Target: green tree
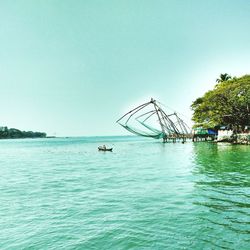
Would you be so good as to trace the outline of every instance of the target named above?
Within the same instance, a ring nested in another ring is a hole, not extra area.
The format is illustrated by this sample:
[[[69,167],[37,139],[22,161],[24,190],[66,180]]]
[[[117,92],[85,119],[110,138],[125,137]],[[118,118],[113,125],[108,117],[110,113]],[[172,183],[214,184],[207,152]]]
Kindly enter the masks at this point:
[[[231,79],[232,79],[232,77],[226,73],[222,74],[220,74],[220,78],[216,79],[216,82],[220,83],[221,82],[227,81]]]
[[[201,126],[205,128],[218,126],[219,125],[228,125],[234,128],[239,130],[243,129],[246,125],[250,125],[250,74],[242,77],[225,80],[218,83],[213,90],[206,92],[203,96],[198,98],[192,103],[191,107],[194,113],[192,118],[195,123],[195,127]]]

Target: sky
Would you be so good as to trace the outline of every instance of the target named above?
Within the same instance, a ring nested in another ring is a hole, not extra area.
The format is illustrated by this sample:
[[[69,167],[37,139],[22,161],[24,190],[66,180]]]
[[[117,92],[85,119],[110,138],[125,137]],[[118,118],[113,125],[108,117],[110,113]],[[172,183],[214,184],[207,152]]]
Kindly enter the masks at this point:
[[[135,106],[148,101],[152,97],[185,116],[185,121],[190,124],[192,113],[190,106],[194,100],[213,88],[220,73],[227,73],[233,76],[241,76],[250,73],[250,1],[246,0],[128,0],[35,0],[0,1],[0,126],[14,127],[22,130],[43,131],[49,135],[68,136],[124,135],[128,133],[116,123],[117,119]]]

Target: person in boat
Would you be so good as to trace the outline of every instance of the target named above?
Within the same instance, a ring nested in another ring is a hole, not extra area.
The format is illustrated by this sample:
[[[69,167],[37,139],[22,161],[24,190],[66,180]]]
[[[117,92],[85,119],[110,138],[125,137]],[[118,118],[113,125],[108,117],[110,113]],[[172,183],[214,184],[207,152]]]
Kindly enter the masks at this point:
[[[103,149],[106,150],[106,145],[103,145]]]

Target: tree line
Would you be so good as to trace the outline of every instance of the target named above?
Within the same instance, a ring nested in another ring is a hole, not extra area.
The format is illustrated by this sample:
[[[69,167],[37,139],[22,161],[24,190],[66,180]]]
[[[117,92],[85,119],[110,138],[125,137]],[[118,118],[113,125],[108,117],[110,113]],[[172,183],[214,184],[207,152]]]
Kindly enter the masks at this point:
[[[28,138],[44,138],[46,137],[46,133],[40,132],[26,131],[22,131],[18,129],[12,128],[8,129],[7,127],[1,127],[0,132],[0,139],[11,139]]]
[[[232,77],[226,73],[219,76],[221,77],[216,80],[217,84],[215,86],[212,90],[206,92],[203,96],[198,98],[192,103],[191,108],[193,111],[193,115],[192,120],[195,122],[194,127],[213,128],[222,126],[226,126],[231,129],[238,131],[244,131],[245,127],[250,125],[250,75],[246,75],[242,77]]]

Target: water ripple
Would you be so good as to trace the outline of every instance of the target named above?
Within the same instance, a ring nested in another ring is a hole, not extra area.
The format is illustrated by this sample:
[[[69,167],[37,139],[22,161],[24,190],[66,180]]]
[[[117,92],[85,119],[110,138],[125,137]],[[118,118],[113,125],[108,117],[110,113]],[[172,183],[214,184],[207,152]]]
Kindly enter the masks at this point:
[[[250,182],[249,178],[250,168],[249,147],[227,146],[205,143],[163,144],[133,137],[95,137],[91,138],[74,138],[46,140],[24,140],[0,142],[0,192],[0,249],[7,249],[199,249],[250,249],[249,235],[250,231]],[[96,151],[98,144],[113,144],[114,152],[106,154]]]

